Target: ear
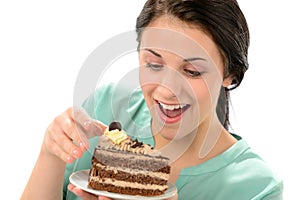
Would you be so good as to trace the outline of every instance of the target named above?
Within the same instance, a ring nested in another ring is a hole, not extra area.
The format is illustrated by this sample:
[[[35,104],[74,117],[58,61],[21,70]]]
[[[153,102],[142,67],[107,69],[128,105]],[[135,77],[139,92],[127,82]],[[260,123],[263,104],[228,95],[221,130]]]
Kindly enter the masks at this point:
[[[223,85],[222,83],[223,87],[227,88],[232,84],[234,77],[231,75],[228,76],[223,79]]]

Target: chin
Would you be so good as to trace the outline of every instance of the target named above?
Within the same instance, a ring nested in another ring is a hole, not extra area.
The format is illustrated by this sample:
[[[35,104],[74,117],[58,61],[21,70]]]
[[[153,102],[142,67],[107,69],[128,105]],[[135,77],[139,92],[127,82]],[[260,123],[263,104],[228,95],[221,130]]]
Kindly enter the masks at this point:
[[[181,138],[182,137],[178,135],[178,131],[176,130],[167,130],[169,129],[165,130],[163,130],[165,129],[161,130],[159,134],[165,139],[168,140],[176,140]]]
[[[179,140],[187,136],[187,135],[191,135],[189,134],[194,131],[189,130],[183,129],[184,128],[179,126],[179,127],[172,125],[173,126],[168,125],[164,125],[162,126],[161,126],[159,131],[155,132],[158,134],[163,138],[167,140]]]

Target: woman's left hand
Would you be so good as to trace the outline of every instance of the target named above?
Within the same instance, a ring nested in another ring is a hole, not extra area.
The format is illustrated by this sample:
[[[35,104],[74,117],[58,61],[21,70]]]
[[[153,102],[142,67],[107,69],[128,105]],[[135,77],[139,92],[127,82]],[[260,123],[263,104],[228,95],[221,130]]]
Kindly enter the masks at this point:
[[[68,190],[69,190],[79,197],[84,200],[111,200],[113,199],[103,196],[97,196],[90,193],[84,191],[77,187],[72,184],[69,184],[68,186]]]

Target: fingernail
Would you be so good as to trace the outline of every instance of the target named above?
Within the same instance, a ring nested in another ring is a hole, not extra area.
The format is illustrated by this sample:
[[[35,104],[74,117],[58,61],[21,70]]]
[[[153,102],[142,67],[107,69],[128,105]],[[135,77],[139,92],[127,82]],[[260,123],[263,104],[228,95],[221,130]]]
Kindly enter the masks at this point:
[[[74,149],[72,153],[73,153],[73,155],[77,156],[79,152],[78,151],[77,149]]]
[[[84,143],[83,142],[79,142],[80,149],[82,150],[86,150],[87,149]]]
[[[67,156],[66,161],[67,159],[67,163],[72,163],[73,162],[73,158],[71,156]]]
[[[84,147],[84,143],[82,142],[80,142],[79,145],[80,147]]]

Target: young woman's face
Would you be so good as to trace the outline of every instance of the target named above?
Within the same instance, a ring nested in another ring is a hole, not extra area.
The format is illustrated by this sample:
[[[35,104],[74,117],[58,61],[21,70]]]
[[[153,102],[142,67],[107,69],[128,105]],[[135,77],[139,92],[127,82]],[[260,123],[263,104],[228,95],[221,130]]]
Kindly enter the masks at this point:
[[[220,90],[222,86],[227,86],[228,80],[223,80],[223,76],[224,66],[222,57],[216,45],[210,37],[199,28],[187,25],[176,19],[168,17],[161,17],[150,24],[144,31],[141,40],[139,56],[140,66],[140,82],[146,102],[151,112],[152,118],[152,129],[154,134],[158,133],[167,139],[181,138],[201,127],[208,126],[211,120],[215,115],[216,106]]]

